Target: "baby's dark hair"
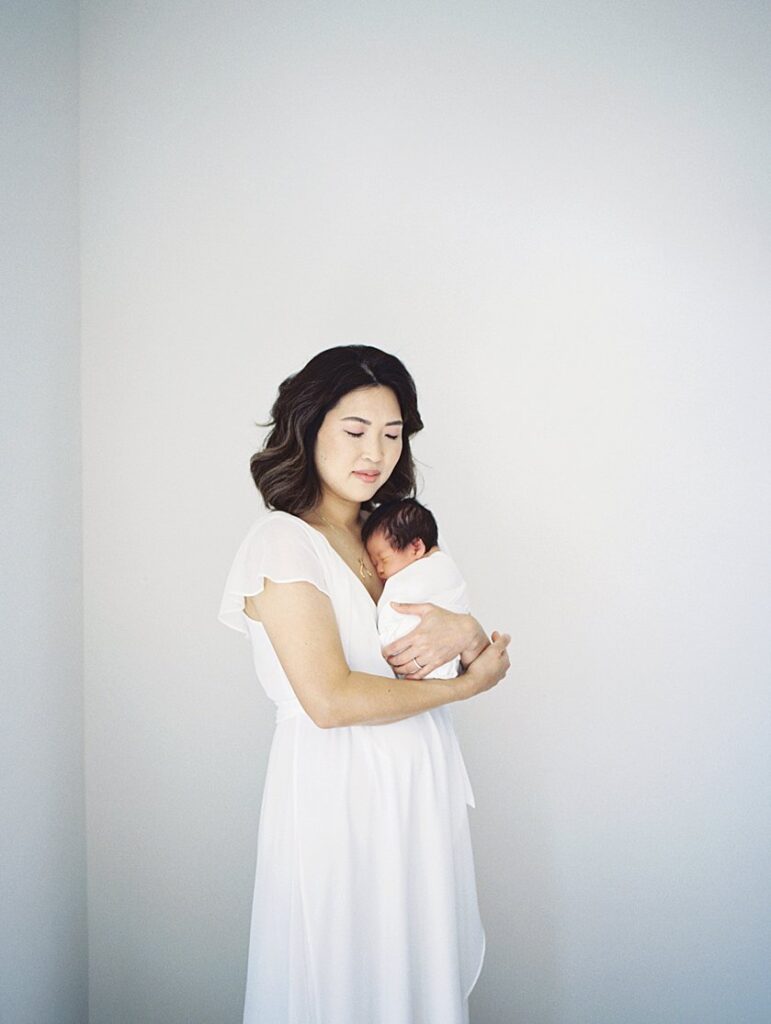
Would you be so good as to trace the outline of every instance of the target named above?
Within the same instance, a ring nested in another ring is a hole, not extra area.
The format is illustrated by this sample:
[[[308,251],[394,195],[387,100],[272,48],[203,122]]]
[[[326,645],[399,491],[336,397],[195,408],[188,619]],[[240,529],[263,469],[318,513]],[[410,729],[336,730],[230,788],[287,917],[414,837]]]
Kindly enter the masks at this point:
[[[374,533],[381,531],[394,549],[403,551],[414,539],[421,538],[428,551],[438,543],[438,530],[436,521],[430,510],[415,499],[408,497],[382,503],[371,512],[362,527],[361,536],[364,545]]]

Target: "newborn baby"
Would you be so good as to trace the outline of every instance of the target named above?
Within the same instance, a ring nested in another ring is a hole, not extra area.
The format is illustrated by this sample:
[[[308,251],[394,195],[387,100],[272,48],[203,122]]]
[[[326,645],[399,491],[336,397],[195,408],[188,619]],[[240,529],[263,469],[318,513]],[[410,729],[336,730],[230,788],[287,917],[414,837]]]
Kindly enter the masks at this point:
[[[465,581],[452,557],[438,547],[438,530],[434,515],[414,498],[407,498],[382,504],[372,511],[362,528],[361,536],[376,571],[385,584],[377,606],[379,636],[382,646],[408,633],[420,623],[420,616],[400,612],[390,606],[391,601],[411,603],[429,602],[455,612],[468,613],[470,609]],[[454,678],[461,673],[461,659],[457,657],[433,670],[428,678]]]

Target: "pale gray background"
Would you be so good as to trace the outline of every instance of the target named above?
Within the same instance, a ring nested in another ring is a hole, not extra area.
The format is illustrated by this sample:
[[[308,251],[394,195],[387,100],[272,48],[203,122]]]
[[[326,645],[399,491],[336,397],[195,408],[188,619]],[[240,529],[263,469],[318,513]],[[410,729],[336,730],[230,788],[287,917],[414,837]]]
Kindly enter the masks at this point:
[[[2,942],[0,1022],[15,1024],[240,1024],[259,806],[273,719],[251,669],[248,643],[215,621],[225,576],[238,543],[262,507],[247,470],[279,381],[327,346],[363,341],[399,354],[416,378],[426,429],[416,442],[422,489],[468,579],[477,618],[512,635],[510,676],[493,691],[457,708],[456,720],[478,804],[470,813],[488,952],[471,1004],[473,1024],[760,1024],[771,1017],[768,957],[770,590],[769,120],[767,4],[661,3],[269,3],[57,1],[2,6],[3,118],[3,429],[14,443],[5,462],[3,551]]]

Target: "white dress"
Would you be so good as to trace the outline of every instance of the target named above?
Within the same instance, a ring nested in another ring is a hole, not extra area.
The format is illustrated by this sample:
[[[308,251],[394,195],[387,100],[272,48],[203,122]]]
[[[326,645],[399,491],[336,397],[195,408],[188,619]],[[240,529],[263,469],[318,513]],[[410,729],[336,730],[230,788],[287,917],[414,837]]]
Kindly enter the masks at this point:
[[[243,597],[261,592],[265,575],[277,582],[308,580],[331,598],[348,667],[393,679],[394,671],[381,654],[375,602],[361,581],[323,535],[298,517],[272,510],[253,523],[237,551],[225,587],[218,620],[250,637],[257,676],[276,709],[276,726],[271,745],[261,803],[243,1024],[468,1024],[468,997],[482,969],[486,938],[479,912],[467,808],[474,798],[447,706],[385,724],[319,729],[302,708],[261,623],[246,616]]]

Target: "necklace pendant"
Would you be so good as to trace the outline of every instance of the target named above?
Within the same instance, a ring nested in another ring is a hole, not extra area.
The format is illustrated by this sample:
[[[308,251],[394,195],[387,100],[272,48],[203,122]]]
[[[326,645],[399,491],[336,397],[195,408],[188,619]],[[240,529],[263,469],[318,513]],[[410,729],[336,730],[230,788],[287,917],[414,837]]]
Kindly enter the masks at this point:
[[[365,574],[368,578],[373,576],[372,571],[366,568],[364,560],[361,555],[358,555],[359,569],[359,575],[363,581],[365,578]],[[340,528],[329,522],[320,511],[318,514],[322,521],[328,526],[340,532]]]

